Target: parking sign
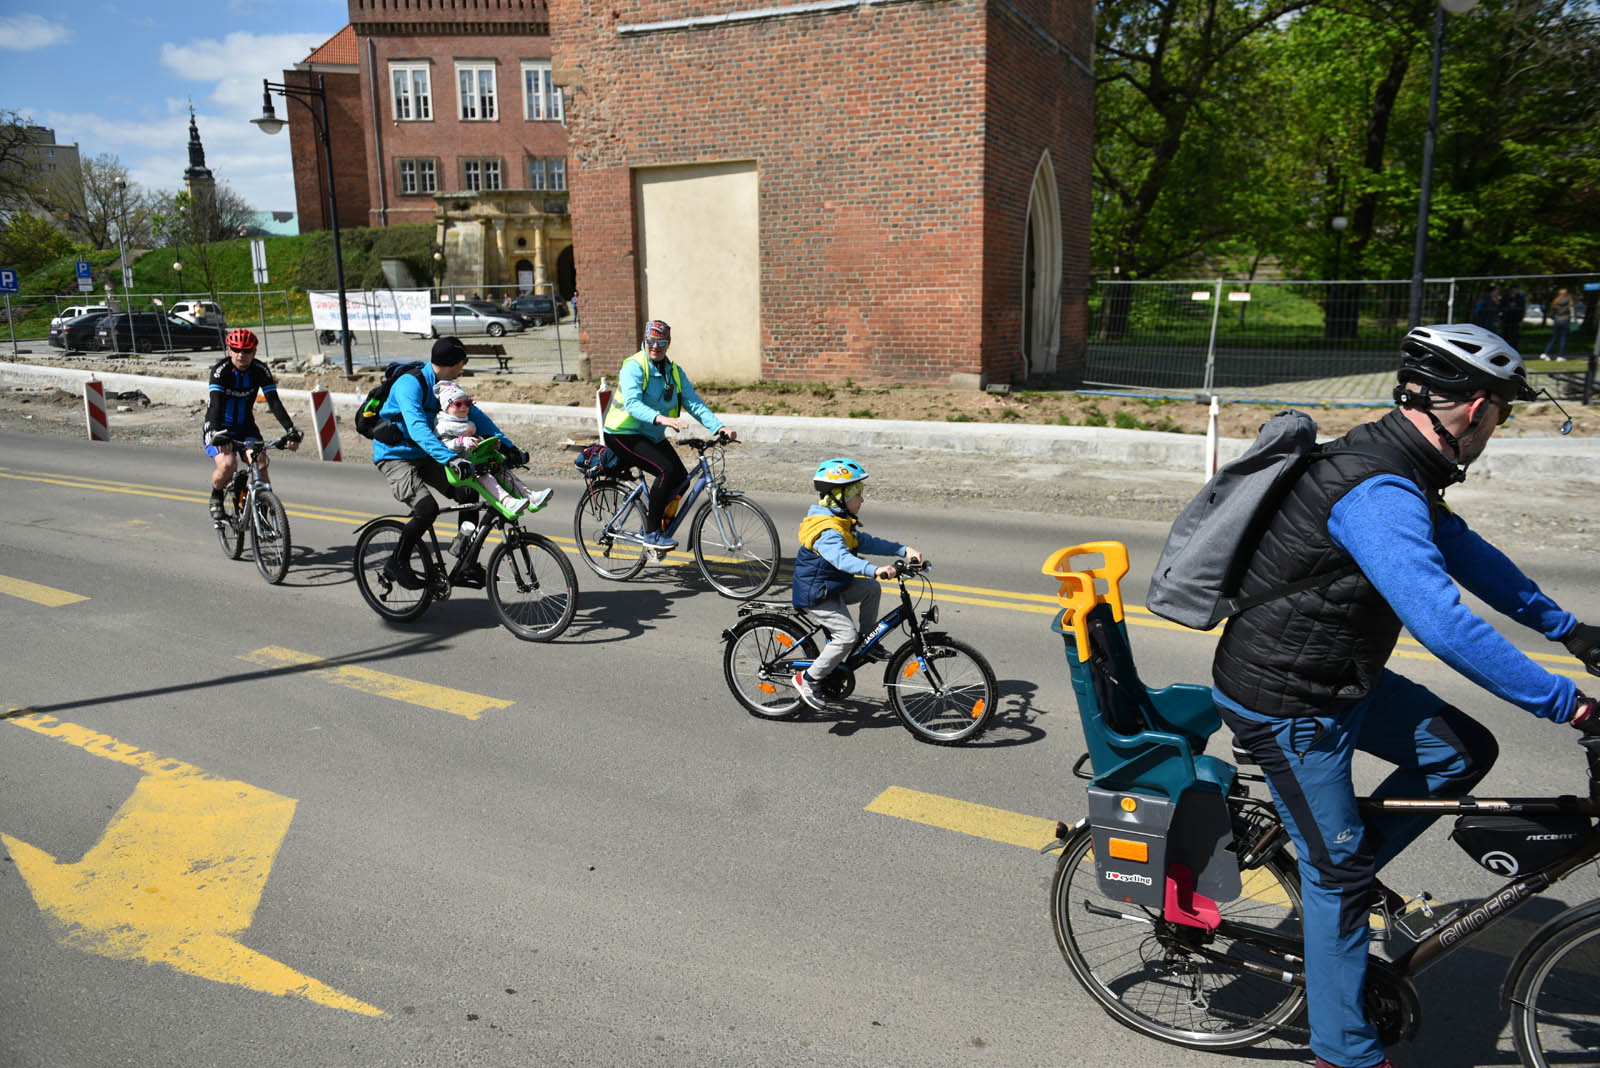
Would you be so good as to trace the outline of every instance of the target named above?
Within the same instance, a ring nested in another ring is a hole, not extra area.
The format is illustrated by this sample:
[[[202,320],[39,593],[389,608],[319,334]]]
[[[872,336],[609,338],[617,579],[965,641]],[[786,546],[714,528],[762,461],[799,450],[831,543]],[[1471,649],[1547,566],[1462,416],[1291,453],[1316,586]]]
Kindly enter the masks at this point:
[[[78,260],[75,265],[76,269],[77,285],[80,292],[90,292],[93,288],[92,270],[88,261]]]
[[[14,269],[0,269],[0,293],[10,294],[19,292],[18,278],[17,273]]]

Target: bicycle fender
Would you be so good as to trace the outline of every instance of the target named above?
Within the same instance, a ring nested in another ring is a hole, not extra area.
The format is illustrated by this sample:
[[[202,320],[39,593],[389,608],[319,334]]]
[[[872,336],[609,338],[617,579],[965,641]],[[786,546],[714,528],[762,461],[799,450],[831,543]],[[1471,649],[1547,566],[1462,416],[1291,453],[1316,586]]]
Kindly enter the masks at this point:
[[[382,515],[373,517],[362,523],[359,527],[355,528],[354,533],[358,535],[365,531],[368,528],[379,522],[386,520],[394,520],[402,522],[408,521],[410,517],[403,515]]]
[[[1560,913],[1542,925],[1521,949],[1505,972],[1501,983],[1499,1003],[1502,1010],[1508,1010],[1514,981],[1528,961],[1545,943],[1567,925],[1587,918],[1600,911],[1600,899],[1595,899],[1574,906]]]
[[[950,636],[947,632],[923,631],[925,644],[931,645],[944,641],[948,641]],[[883,679],[883,683],[886,687],[894,681],[892,673],[894,661],[896,657],[892,655],[890,661],[886,664]],[[909,639],[906,645],[915,645],[914,639]]]
[[[1038,852],[1042,855],[1063,850],[1070,838],[1089,824],[1089,816],[1085,816],[1070,825],[1058,821],[1055,828],[1053,840],[1040,848]]]

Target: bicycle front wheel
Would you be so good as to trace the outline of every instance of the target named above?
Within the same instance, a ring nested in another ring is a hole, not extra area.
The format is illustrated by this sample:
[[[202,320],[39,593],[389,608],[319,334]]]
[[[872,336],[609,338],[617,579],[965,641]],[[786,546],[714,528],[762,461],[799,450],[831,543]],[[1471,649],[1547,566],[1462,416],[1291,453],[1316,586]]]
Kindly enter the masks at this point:
[[[1051,888],[1051,915],[1058,945],[1079,982],[1114,1019],[1137,1032],[1176,1045],[1205,1050],[1233,1049],[1258,1042],[1299,1014],[1304,1001],[1304,988],[1243,969],[1239,962],[1249,961],[1280,970],[1283,962],[1249,939],[1254,932],[1299,943],[1303,936],[1301,904],[1297,883],[1278,856],[1245,873],[1242,896],[1219,905],[1223,924],[1210,935],[1199,928],[1167,923],[1157,913],[1107,898],[1099,886],[1088,825],[1067,839]]]
[[[1591,913],[1554,930],[1528,958],[1512,981],[1512,1008],[1511,1027],[1517,1052],[1526,1068],[1566,1065],[1594,1065],[1600,1042],[1600,991],[1593,981],[1600,964],[1600,913]]]
[[[758,615],[747,618],[732,629],[725,647],[723,666],[726,682],[735,699],[751,714],[764,719],[787,719],[802,709],[802,701],[791,680],[797,668],[792,661],[796,659],[814,660],[817,655],[816,644],[795,621],[779,615]]]
[[[614,482],[604,482],[591,485],[579,499],[574,516],[574,535],[582,557],[588,567],[601,577],[621,581],[635,577],[646,563],[645,549],[641,544],[605,534],[606,525],[615,515],[614,531],[633,532],[642,527],[645,517],[642,501],[634,500],[625,515],[616,515],[630,489]]]
[[[372,523],[363,530],[355,546],[355,575],[358,588],[369,607],[385,618],[397,622],[406,622],[420,617],[432,602],[431,589],[408,590],[391,580],[384,572],[397,548],[406,523],[397,519],[384,519]],[[428,574],[428,566],[420,538],[413,550],[408,564],[420,579]]]
[[[493,551],[488,562],[488,589],[490,600],[501,622],[509,631],[522,640],[537,642],[549,641],[562,633],[573,619],[577,604],[577,580],[574,570],[559,547],[545,536],[526,532],[508,532],[506,540]]]
[[[911,734],[920,740],[941,745],[957,744],[978,738],[992,721],[997,703],[997,685],[992,668],[976,649],[951,637],[927,637],[928,657],[920,656],[916,641],[909,641],[892,655],[888,672],[888,694],[891,705]]]
[[[694,516],[692,530],[694,556],[703,576],[721,595],[740,600],[756,597],[769,588],[777,575],[779,560],[779,543],[775,525],[764,511],[748,499],[735,497],[718,504],[707,502]]]
[[[229,560],[238,560],[242,554],[244,542],[244,528],[240,508],[240,500],[234,489],[230,486],[223,496],[223,514],[221,519],[215,522],[216,533],[223,553]]]
[[[259,572],[269,584],[280,584],[288,572],[291,549],[290,527],[284,506],[271,491],[257,492],[250,528],[253,557]]]

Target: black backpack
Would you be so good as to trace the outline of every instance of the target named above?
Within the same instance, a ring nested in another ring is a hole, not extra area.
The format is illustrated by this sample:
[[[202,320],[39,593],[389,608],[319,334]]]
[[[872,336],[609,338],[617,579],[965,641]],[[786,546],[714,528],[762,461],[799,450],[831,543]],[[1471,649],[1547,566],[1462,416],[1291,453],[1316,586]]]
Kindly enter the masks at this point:
[[[354,420],[356,432],[362,436],[390,446],[400,445],[407,439],[402,427],[378,414],[388,398],[394,382],[403,375],[412,373],[426,390],[426,381],[422,374],[423,363],[419,361],[392,362],[387,365],[382,380],[369,391],[356,413]]]

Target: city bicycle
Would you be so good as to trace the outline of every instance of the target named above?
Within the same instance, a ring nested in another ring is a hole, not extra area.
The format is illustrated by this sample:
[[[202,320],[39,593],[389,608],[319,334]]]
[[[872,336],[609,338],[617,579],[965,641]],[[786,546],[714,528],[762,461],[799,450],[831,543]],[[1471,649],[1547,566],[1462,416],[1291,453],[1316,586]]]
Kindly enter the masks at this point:
[[[903,626],[907,640],[887,655],[883,679],[891,706],[907,730],[919,740],[946,746],[976,740],[990,725],[997,705],[997,683],[991,666],[977,649],[942,632],[926,629],[939,619],[931,582],[925,576],[931,565],[896,560],[893,564],[900,599],[819,686],[827,698],[841,701],[854,691],[858,668],[880,661],[889,632]],[[792,682],[795,673],[813,664],[826,637],[826,629],[805,612],[788,603],[751,601],[739,606],[740,622],[723,632],[725,680],[738,703],[756,717],[778,720],[790,718],[802,710],[802,701]],[[907,577],[921,580],[915,599],[907,588]],[[918,615],[917,606],[925,600],[928,607]]]
[[[1063,609],[1053,628],[1063,636],[1089,752],[1072,769],[1089,783],[1089,815],[1058,830],[1047,851],[1061,850],[1049,897],[1056,941],[1076,979],[1110,1016],[1136,1032],[1179,1046],[1207,1050],[1237,1049],[1276,1036],[1304,1040],[1305,966],[1299,869],[1288,837],[1260,774],[1247,771],[1249,756],[1236,748],[1231,763],[1203,753],[1205,741],[1222,726],[1206,687],[1182,684],[1151,691],[1139,681],[1127,645],[1117,581],[1126,570],[1125,550],[1118,543],[1096,543],[1055,553],[1044,570],[1063,580]],[[1364,1008],[1386,1046],[1412,1039],[1420,1027],[1422,1005],[1411,978],[1471,942],[1523,904],[1600,860],[1600,736],[1581,737],[1588,773],[1586,796],[1362,798],[1360,811],[1460,816],[1451,837],[1484,867],[1509,881],[1482,899],[1437,907],[1426,894],[1398,914],[1384,905],[1376,911],[1389,956],[1369,956]],[[1499,988],[1518,1054],[1528,1068],[1596,1063],[1600,1035],[1600,897],[1565,910],[1540,927],[1511,963]],[[1063,558],[1110,547],[1106,568],[1068,572]]]
[[[777,576],[780,550],[776,527],[765,511],[742,493],[727,487],[724,454],[729,442],[719,436],[715,439],[679,439],[675,444],[695,450],[699,458],[690,473],[691,482],[674,515],[665,521],[665,533],[673,537],[687,521],[690,548],[701,574],[719,594],[735,599],[752,599],[768,589]],[[651,559],[659,563],[668,551],[644,544],[642,537],[648,504],[649,481],[635,470],[627,469],[592,476],[576,506],[573,531],[583,560],[600,577],[623,582],[636,576]],[[697,510],[693,507],[703,491],[709,494]]]
[[[269,443],[258,440],[235,442],[220,431],[212,436],[213,445],[232,444],[244,457],[223,497],[222,515],[212,521],[222,550],[229,559],[237,560],[242,554],[245,536],[249,535],[254,561],[259,572],[269,584],[280,584],[288,572],[291,548],[290,527],[285,508],[264,475],[261,465],[267,449],[284,449],[288,444],[302,440],[302,431],[294,430]]]
[[[407,565],[423,579],[421,589],[409,590],[394,580],[388,570],[409,516],[376,517],[358,528],[355,549],[356,582],[367,604],[381,616],[397,623],[418,619],[434,601],[446,601],[456,588],[486,589],[499,622],[516,637],[531,642],[551,641],[565,631],[575,615],[578,598],[577,578],[571,563],[553,540],[518,526],[523,514],[510,519],[491,506],[484,505],[476,528],[451,546],[455,561],[449,564],[433,527],[415,545]],[[486,567],[477,563],[482,547],[497,533],[502,541],[490,553]],[[439,509],[441,514],[459,513],[478,506],[464,505]]]

